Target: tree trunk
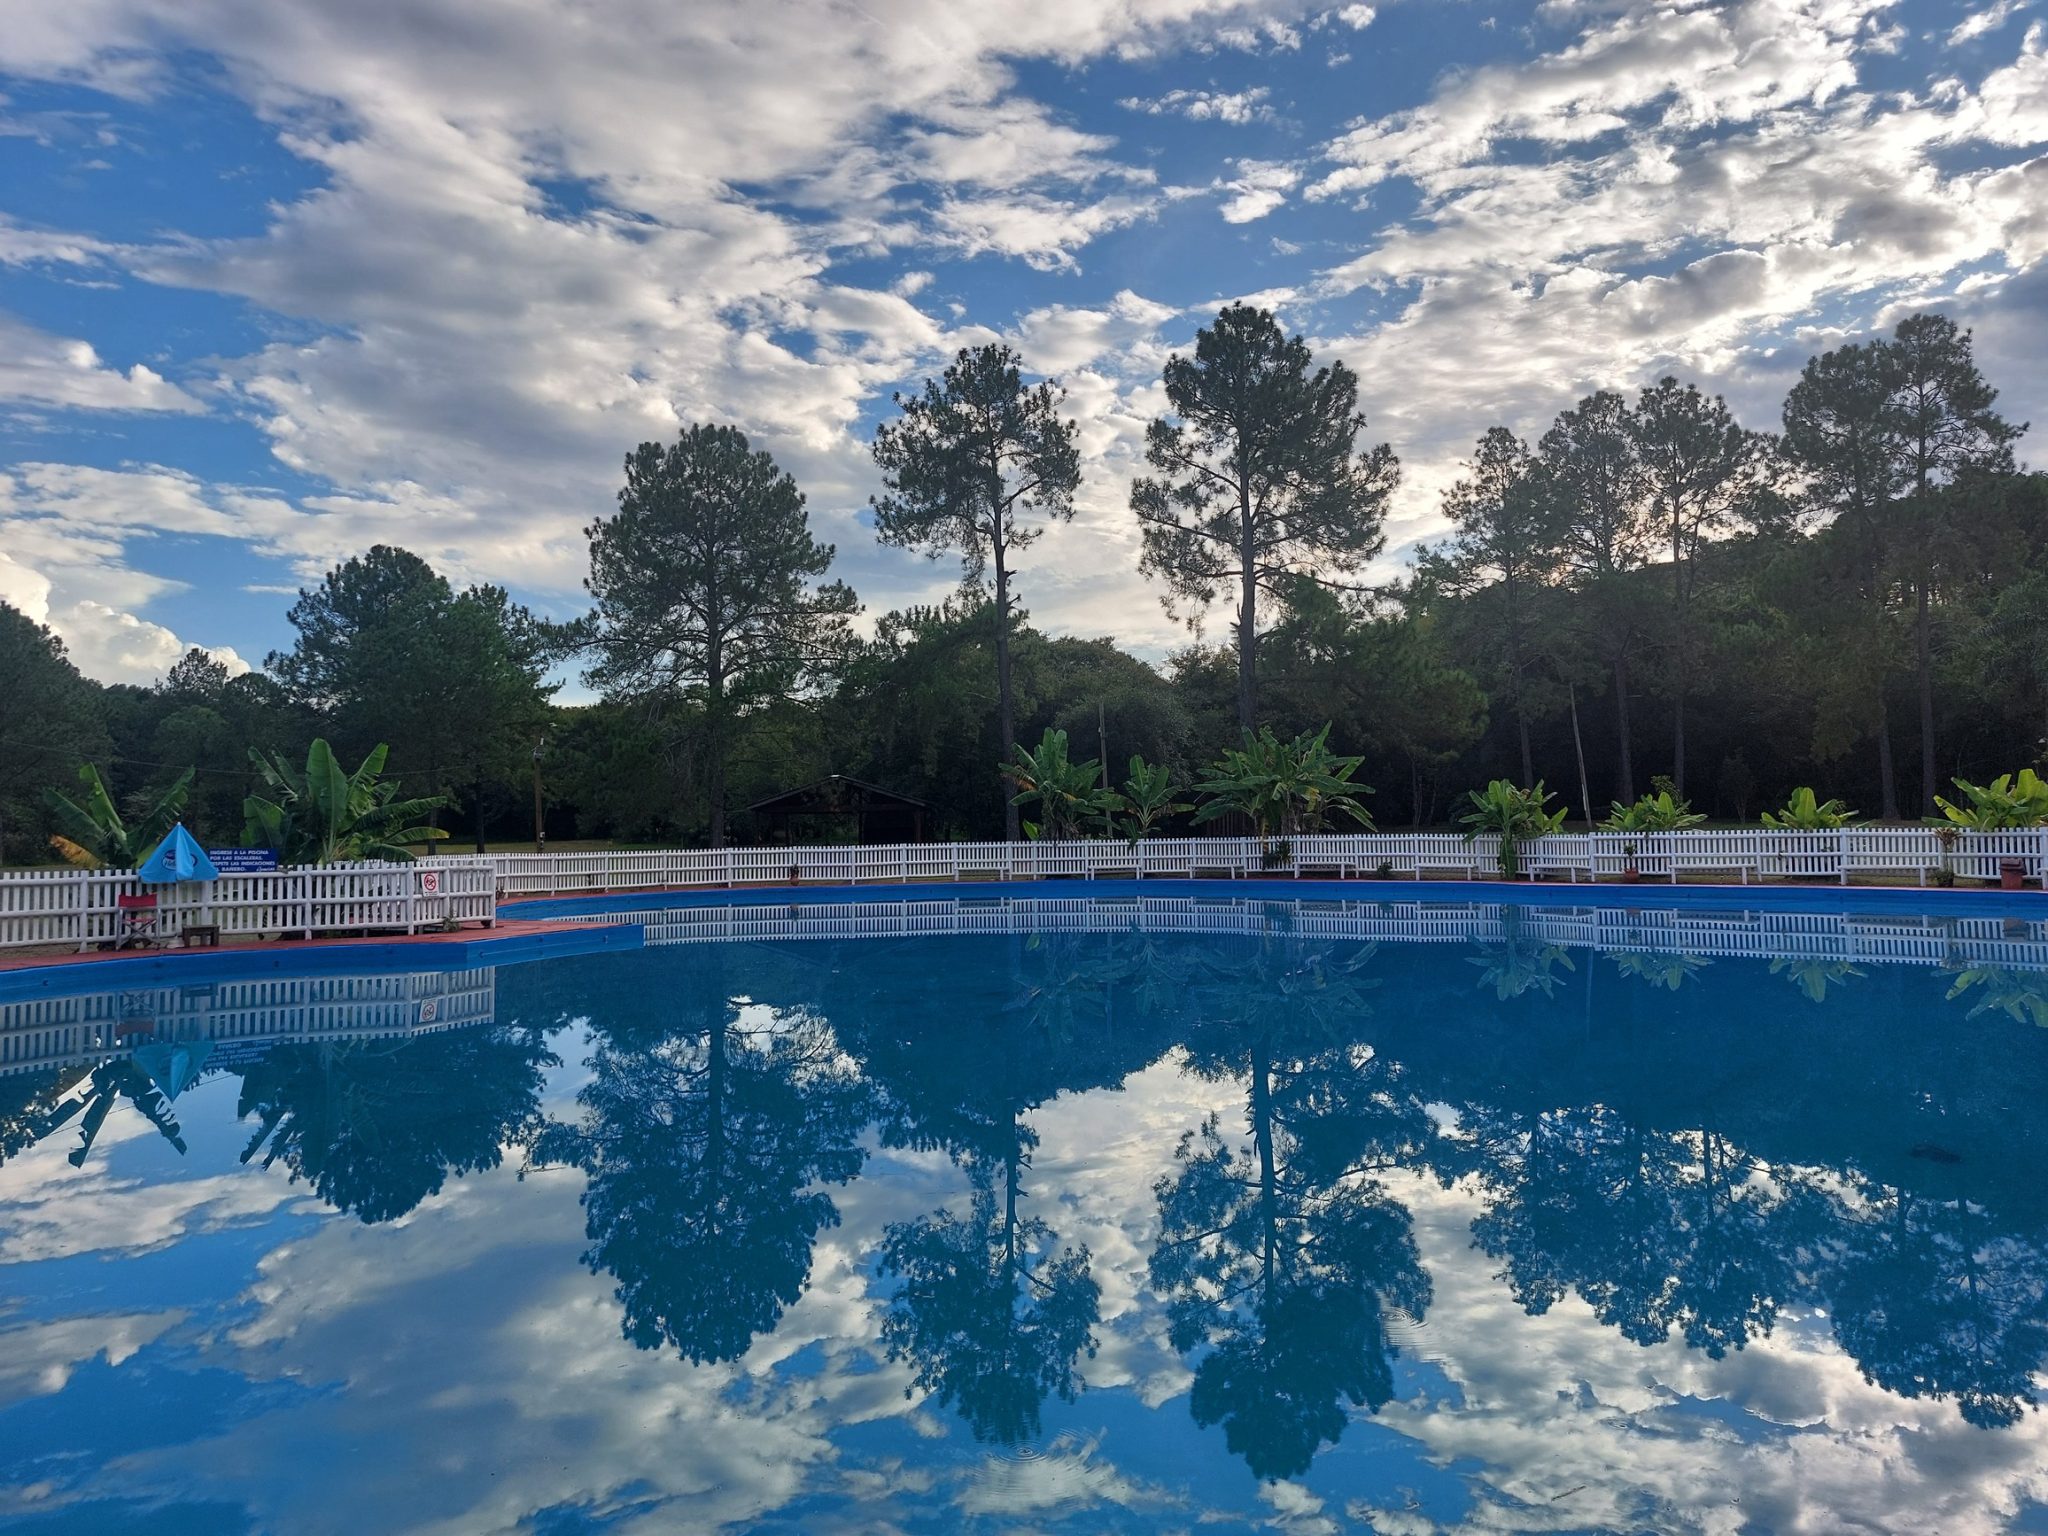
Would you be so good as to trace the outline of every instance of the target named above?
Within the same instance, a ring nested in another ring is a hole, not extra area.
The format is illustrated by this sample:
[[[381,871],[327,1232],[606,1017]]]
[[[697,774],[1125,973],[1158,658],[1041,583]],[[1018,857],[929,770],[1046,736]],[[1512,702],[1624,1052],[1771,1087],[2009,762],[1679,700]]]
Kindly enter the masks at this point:
[[[1517,692],[1516,712],[1522,772],[1522,783],[1525,787],[1534,784],[1533,753],[1527,712],[1521,702],[1519,686]]]
[[[726,767],[723,742],[721,738],[710,743],[706,776],[707,796],[709,804],[709,821],[708,838],[711,848],[722,848],[726,846],[726,816],[725,809]]]
[[[1686,685],[1681,671],[1674,703],[1674,769],[1673,776],[1674,790],[1677,798],[1683,799],[1685,790],[1685,727]]]
[[[1896,821],[1900,819],[1898,804],[1894,763],[1888,716],[1888,704],[1880,695],[1876,731],[1879,761],[1881,800],[1881,820]]]
[[[1689,616],[1682,558],[1683,544],[1679,524],[1674,513],[1672,541],[1674,588],[1674,621],[1676,626],[1673,743],[1673,784],[1676,797],[1683,800],[1686,781],[1685,713],[1689,683]]]
[[[484,786],[480,782],[472,787],[473,828],[474,852],[481,856],[486,853],[485,819],[483,810],[484,800]]]
[[[1411,783],[1411,828],[1419,831],[1422,825],[1423,806],[1422,802],[1423,782],[1419,757],[1411,752],[1410,757]]]
[[[1260,1201],[1262,1221],[1262,1305],[1271,1303],[1278,1246],[1278,1215],[1277,1174],[1272,1131],[1272,1116],[1266,1054],[1262,1043],[1255,1043],[1251,1054],[1250,1073],[1251,1104],[1255,1148],[1259,1163]]]
[[[1618,798],[1625,804],[1635,801],[1633,777],[1630,708],[1627,659],[1625,653],[1614,657],[1613,672],[1616,694],[1618,769],[1620,792]]]
[[[724,706],[722,666],[715,650],[707,670],[705,729],[706,759],[706,786],[709,814],[709,844],[716,849],[726,846],[725,792],[726,788],[727,723]]]
[[[1931,660],[1930,583],[1928,572],[1923,568],[1917,594],[1916,631],[1916,663],[1918,678],[1922,800],[1921,815],[1932,815],[1935,811],[1934,799],[1937,792],[1933,694]]]
[[[1569,683],[1568,689],[1575,753],[1579,777],[1582,801],[1582,811],[1589,829],[1594,825],[1595,813],[1590,791],[1583,741],[1577,708],[1575,683]]]
[[[1237,718],[1241,730],[1250,731],[1255,728],[1256,604],[1256,575],[1250,564],[1250,540],[1247,534],[1243,550],[1246,566],[1242,581],[1238,629],[1238,669]]]
[[[993,543],[993,559],[995,575],[995,644],[999,701],[999,731],[1003,763],[1006,767],[1016,759],[1010,645],[1010,607],[1006,553],[1003,541],[998,537]],[[1011,843],[1021,838],[1020,811],[1014,800],[1014,785],[1006,775],[1001,781],[1004,804],[1005,839]]]

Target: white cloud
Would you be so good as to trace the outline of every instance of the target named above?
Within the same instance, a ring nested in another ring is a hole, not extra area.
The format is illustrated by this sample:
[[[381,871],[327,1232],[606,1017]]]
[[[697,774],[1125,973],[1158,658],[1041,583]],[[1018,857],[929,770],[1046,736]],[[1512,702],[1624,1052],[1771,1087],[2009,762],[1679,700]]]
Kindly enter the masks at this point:
[[[74,465],[29,462],[0,473],[0,597],[57,631],[82,672],[106,682],[155,683],[194,643],[140,613],[178,584],[136,568],[129,547],[162,534],[242,538],[246,524],[220,504],[220,497],[193,476],[153,465],[115,471]],[[204,645],[235,674],[249,670],[248,662],[229,644]]]
[[[1227,195],[1220,208],[1223,220],[1235,224],[1252,222],[1273,212],[1286,202],[1288,192],[1299,183],[1302,175],[1297,167],[1283,163],[1241,159],[1235,162],[1235,175],[1220,181],[1219,186]]]
[[[1973,12],[1951,30],[1947,39],[1948,46],[1955,47],[1999,29],[2016,13],[2027,8],[2032,0],[1997,0],[1994,4],[1981,11]]]
[[[1270,88],[1260,86],[1237,92],[1222,92],[1184,88],[1172,90],[1157,98],[1129,97],[1119,101],[1123,108],[1152,115],[1174,115],[1197,121],[1212,120],[1237,125],[1270,120],[1276,115],[1268,102]]]
[[[0,311],[0,403],[12,401],[82,410],[199,413],[205,409],[202,403],[141,362],[131,364],[125,372],[107,366],[88,342],[52,336]]]

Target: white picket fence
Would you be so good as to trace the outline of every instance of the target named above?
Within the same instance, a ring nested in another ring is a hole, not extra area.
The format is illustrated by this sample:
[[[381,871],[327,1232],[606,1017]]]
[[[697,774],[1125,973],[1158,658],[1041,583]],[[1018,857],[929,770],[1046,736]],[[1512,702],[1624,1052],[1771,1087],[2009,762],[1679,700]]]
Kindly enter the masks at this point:
[[[1959,969],[1986,965],[2048,972],[2048,910],[2038,919],[1741,910],[1645,909],[1603,906],[1512,907],[1480,902],[1128,897],[1002,898],[949,897],[902,901],[750,904],[563,916],[558,924],[641,924],[649,946],[740,941],[833,941],[874,938],[1033,934],[1217,934],[1405,944],[1495,944],[1515,941],[1609,952],[1830,963],[1909,964]]]
[[[1273,865],[1267,846],[1252,838],[1151,839],[1133,845],[1117,840],[748,848],[497,855],[499,897],[804,884],[834,885],[1059,878],[1456,876],[1481,879],[1497,872],[1497,840],[1426,833],[1315,834],[1292,839],[1288,862]],[[1858,875],[1931,882],[1944,868],[1961,880],[1996,882],[2002,861],[2016,858],[2029,881],[2048,873],[2048,828],[1944,836],[1933,827],[1858,827],[1822,832],[1759,829],[1698,829],[1658,834],[1580,833],[1552,835],[1523,845],[1521,868],[1539,879],[1620,880],[1632,865],[1644,880],[1717,875],[1743,883],[1790,878],[1850,881]]]
[[[245,1059],[281,1042],[415,1035],[494,1021],[496,1009],[495,969],[373,976],[272,977],[0,1003],[0,1075],[86,1064],[149,1043],[208,1044],[211,1060]]]
[[[494,922],[497,872],[488,858],[438,858],[413,864],[362,862],[224,875],[212,882],[146,886],[133,871],[87,870],[0,872],[0,948],[70,944],[80,950],[119,943],[124,935],[120,896],[156,895],[155,928],[159,942],[172,942],[186,927],[216,926],[222,935],[311,934],[324,931],[415,932],[452,922]]]
[[[1256,838],[1232,838],[897,844],[442,856],[411,864],[343,864],[224,876],[213,883],[146,887],[130,871],[27,871],[0,873],[0,947],[113,944],[123,935],[118,896],[157,893],[159,933],[172,938],[188,925],[218,926],[223,936],[348,930],[411,933],[446,922],[493,922],[496,901],[523,896],[599,894],[644,890],[1128,878],[1488,877],[1497,871],[1497,840],[1426,833],[1309,834],[1292,840],[1285,863]],[[1641,879],[1677,881],[1687,875],[1751,881],[1883,877],[1928,883],[1945,869],[1961,880],[1994,882],[2004,861],[2016,860],[2030,882],[2048,876],[2048,828],[1944,836],[1932,827],[1860,827],[1824,832],[1698,829],[1661,834],[1573,833],[1537,839],[1520,850],[1523,871],[1550,880],[1619,880],[1631,866]]]

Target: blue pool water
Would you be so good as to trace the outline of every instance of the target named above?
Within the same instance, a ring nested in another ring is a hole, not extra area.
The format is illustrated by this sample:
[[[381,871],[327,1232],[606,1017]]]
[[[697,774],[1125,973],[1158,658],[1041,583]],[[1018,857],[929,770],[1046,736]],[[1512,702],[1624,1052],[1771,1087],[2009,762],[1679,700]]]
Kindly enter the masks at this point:
[[[433,972],[160,967],[93,994],[78,981],[0,996],[0,1529],[70,1533],[751,1531],[2048,1532],[2048,905],[1779,904],[1555,905],[1058,894],[1021,899],[925,893],[565,914],[558,943],[440,957]]]

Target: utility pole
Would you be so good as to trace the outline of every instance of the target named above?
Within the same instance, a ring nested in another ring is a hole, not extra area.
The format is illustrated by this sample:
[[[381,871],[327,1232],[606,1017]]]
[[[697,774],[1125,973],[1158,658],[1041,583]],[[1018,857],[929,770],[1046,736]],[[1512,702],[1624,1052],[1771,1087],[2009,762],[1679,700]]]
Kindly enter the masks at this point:
[[[546,840],[541,765],[545,736],[538,736],[535,741],[531,755],[535,853],[544,853]]]

